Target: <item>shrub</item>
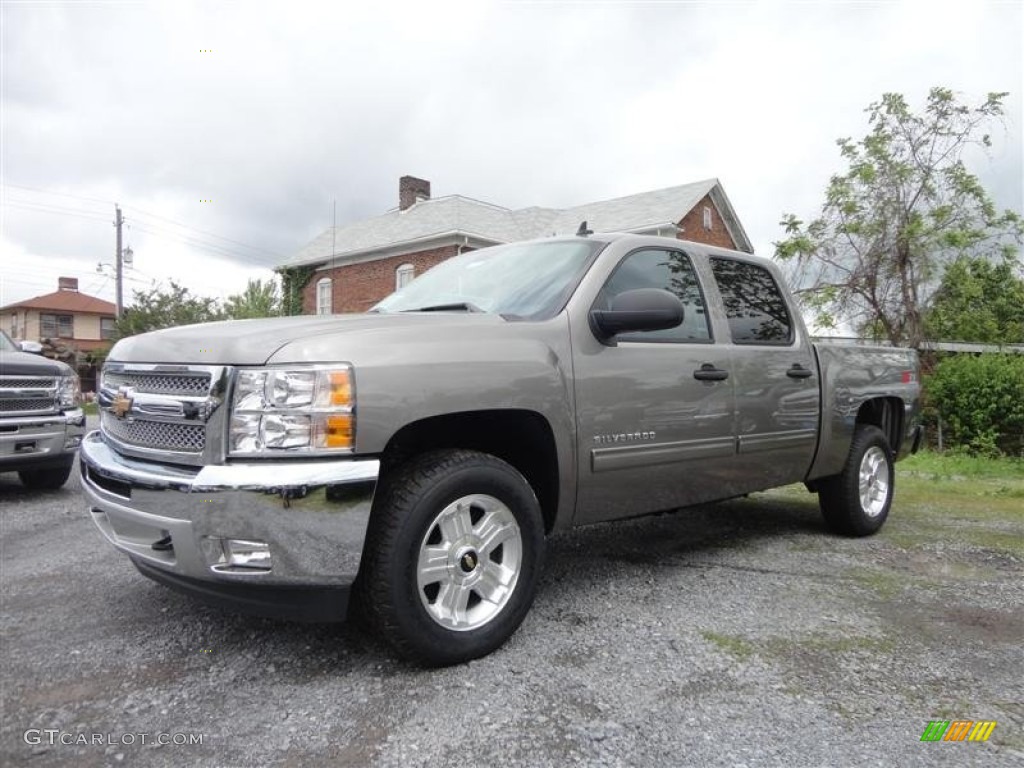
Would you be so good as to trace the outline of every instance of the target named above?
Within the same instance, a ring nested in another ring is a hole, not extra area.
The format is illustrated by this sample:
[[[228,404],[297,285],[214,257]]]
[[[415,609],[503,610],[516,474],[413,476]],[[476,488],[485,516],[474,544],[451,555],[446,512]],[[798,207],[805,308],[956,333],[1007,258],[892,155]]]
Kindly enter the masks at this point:
[[[927,404],[942,418],[945,439],[948,444],[961,447],[974,455],[992,456],[997,455],[1024,456],[1024,355],[1006,354],[991,354],[971,355],[962,354],[943,358],[925,382]]]

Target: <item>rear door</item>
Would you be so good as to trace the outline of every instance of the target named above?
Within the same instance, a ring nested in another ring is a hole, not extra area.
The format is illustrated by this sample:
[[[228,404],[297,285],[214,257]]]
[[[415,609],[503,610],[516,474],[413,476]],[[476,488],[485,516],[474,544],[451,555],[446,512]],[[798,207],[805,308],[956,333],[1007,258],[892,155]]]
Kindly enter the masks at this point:
[[[663,288],[676,294],[684,304],[685,316],[682,326],[668,330],[620,335],[608,345],[595,338],[582,315],[576,318],[573,335],[578,436],[579,486],[577,523],[594,522],[687,505],[725,496],[735,470],[735,444],[732,379],[728,377],[729,348],[713,339],[702,285],[689,255],[680,248],[641,247],[624,255],[606,279],[591,308],[606,308],[617,293],[636,288]],[[723,377],[693,375],[717,370]]]
[[[711,254],[709,261],[728,323],[732,378],[737,412],[738,465],[743,471],[738,480],[744,493],[802,480],[806,475],[816,447],[819,415],[819,381],[811,344],[802,327],[791,315],[786,297],[768,267],[743,259]]]

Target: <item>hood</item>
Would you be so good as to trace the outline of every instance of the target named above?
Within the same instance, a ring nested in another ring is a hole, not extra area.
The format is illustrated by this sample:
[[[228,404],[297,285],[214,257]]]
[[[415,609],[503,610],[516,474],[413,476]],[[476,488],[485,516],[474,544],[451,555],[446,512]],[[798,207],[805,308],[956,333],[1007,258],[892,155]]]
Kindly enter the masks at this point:
[[[66,364],[34,354],[17,351],[0,351],[0,376],[58,376],[72,374],[72,369]]]
[[[177,327],[129,337],[116,343],[107,360],[123,362],[237,365],[263,365],[274,355],[275,362],[304,360],[302,342],[315,336],[322,343],[325,337],[377,334],[391,332],[401,333],[406,328],[430,329],[439,334],[457,333],[460,328],[506,324],[505,320],[498,315],[479,313],[429,313],[364,314],[319,316],[301,316],[219,322]],[[339,348],[337,360],[344,359],[344,351]]]

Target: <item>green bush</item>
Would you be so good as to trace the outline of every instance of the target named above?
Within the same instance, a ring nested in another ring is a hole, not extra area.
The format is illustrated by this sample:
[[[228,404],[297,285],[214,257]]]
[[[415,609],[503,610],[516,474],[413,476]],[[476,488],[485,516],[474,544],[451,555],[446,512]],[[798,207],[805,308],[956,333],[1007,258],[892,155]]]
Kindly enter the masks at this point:
[[[1004,354],[961,355],[943,358],[925,382],[926,402],[942,419],[945,441],[947,445],[960,447],[975,455],[990,456],[1001,455],[1024,456],[1024,355]]]

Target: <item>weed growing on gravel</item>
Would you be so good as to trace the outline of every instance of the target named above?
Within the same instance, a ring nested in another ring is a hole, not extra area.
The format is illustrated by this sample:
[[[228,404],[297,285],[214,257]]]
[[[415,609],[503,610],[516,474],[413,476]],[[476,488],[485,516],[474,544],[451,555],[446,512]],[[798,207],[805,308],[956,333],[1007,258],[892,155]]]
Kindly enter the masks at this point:
[[[727,635],[709,631],[702,631],[701,634],[704,639],[711,643],[721,650],[730,654],[741,660],[747,660],[754,652],[754,646],[744,639],[737,636]]]

